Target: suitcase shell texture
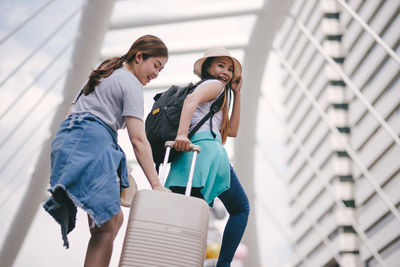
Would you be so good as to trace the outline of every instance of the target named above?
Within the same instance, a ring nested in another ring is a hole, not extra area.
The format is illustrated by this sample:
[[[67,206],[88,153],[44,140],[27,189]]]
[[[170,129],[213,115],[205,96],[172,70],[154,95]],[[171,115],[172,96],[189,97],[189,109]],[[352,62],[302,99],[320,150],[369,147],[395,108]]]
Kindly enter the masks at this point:
[[[197,198],[174,193],[148,190],[142,190],[137,192],[132,203],[131,209],[124,242],[119,267],[126,267],[141,266],[146,267],[156,266],[159,267],[192,267],[203,266],[207,239],[209,213],[209,208],[207,204],[204,200]]]

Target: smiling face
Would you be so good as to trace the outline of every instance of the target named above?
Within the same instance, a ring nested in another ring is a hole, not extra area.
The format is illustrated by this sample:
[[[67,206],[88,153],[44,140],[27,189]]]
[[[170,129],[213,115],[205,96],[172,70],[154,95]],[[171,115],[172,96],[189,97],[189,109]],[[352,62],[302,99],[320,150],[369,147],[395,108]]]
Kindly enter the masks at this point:
[[[144,60],[142,54],[138,53],[136,57],[136,62],[133,67],[133,72],[142,85],[146,85],[148,83],[153,79],[157,78],[159,73],[164,67],[167,61],[167,57],[150,57]]]
[[[211,63],[207,70],[209,74],[210,74],[214,77],[219,80],[226,86],[231,80],[233,76],[233,72],[234,70],[233,66],[233,62],[231,58],[226,56],[221,56],[223,57],[216,57]]]

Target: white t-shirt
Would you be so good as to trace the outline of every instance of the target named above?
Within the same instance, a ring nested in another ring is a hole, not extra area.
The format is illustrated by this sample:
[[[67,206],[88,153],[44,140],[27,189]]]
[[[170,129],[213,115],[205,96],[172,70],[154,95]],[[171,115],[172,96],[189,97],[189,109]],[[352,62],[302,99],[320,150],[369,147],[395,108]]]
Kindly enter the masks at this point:
[[[74,105],[71,111],[73,113],[89,112],[102,120],[106,124],[116,131],[124,127],[125,123],[125,116],[131,116],[143,120],[144,116],[144,105],[143,86],[135,76],[125,68],[121,67],[113,72],[110,76],[102,79],[100,83],[96,86],[94,91],[88,95],[82,94],[77,101],[78,94],[75,98],[73,102]]]
[[[189,129],[189,131],[193,129],[209,112],[212,104],[215,100],[216,99],[214,99],[203,103],[202,103],[197,106],[192,118],[191,123]],[[214,115],[212,119],[213,132],[218,135],[220,135],[220,130],[222,122],[222,112],[221,110],[214,114]],[[224,86],[222,82],[218,80],[214,79],[210,79],[203,82],[193,90],[196,90],[207,84],[212,83],[219,83],[221,86],[221,91],[220,93],[217,97],[224,92]],[[206,130],[210,131],[210,119],[208,119],[198,130],[197,132],[205,131]]]

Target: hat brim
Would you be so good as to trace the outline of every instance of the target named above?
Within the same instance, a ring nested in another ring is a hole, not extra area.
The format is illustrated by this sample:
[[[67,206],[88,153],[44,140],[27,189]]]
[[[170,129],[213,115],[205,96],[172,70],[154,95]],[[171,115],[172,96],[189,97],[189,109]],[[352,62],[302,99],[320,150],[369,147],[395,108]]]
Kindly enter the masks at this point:
[[[194,64],[194,68],[193,72],[199,77],[201,78],[201,71],[203,63],[205,62],[207,58],[212,57],[223,57],[225,56],[231,58],[233,62],[234,71],[232,79],[236,79],[242,76],[242,67],[240,62],[235,58],[229,55],[224,54],[220,54],[216,53],[217,54],[212,54],[199,58]]]

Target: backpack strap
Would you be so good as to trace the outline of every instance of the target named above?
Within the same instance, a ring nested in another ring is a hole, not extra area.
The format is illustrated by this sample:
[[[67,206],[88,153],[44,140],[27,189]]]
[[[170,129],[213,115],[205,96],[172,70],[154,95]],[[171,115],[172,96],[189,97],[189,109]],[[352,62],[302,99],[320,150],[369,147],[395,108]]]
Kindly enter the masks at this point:
[[[218,112],[221,108],[223,104],[225,94],[225,90],[223,93],[219,95],[217,99],[213,102],[210,108],[210,113],[209,111],[210,117],[210,130],[212,135],[214,139],[216,138],[216,134],[213,131],[213,125],[212,121],[214,114]]]
[[[81,90],[75,101],[75,103],[76,103],[83,93],[83,90]]]
[[[225,94],[225,92],[223,92],[223,93],[219,95],[215,101],[211,104],[210,110],[194,128],[189,132],[188,136],[189,140],[201,126],[210,118],[211,118],[210,123],[210,130],[213,136],[213,138],[216,138],[216,134],[212,131],[213,127],[212,126],[212,119],[213,115],[219,111],[221,109],[223,102]]]

